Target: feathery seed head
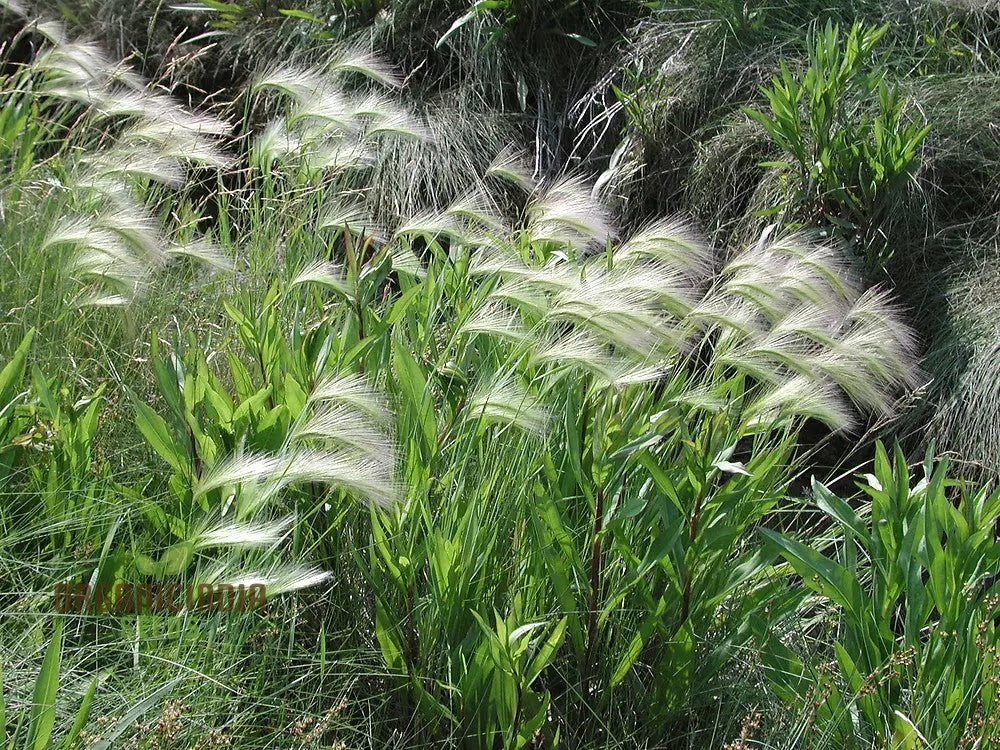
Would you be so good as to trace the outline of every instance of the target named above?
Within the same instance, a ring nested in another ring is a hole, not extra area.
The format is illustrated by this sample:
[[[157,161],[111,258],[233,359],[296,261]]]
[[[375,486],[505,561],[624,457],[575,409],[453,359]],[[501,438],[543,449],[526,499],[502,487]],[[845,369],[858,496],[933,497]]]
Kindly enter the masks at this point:
[[[278,565],[265,573],[255,572],[239,575],[229,579],[229,584],[235,588],[259,585],[264,585],[268,597],[301,590],[319,585],[327,581],[330,577],[330,573],[314,568],[294,565]]]
[[[207,528],[196,533],[194,540],[194,549],[202,549],[212,547],[267,547],[277,544],[286,534],[294,519],[290,517],[278,522],[268,523],[226,523]]]
[[[336,88],[329,79],[322,72],[301,66],[289,64],[278,64],[264,70],[253,79],[250,85],[251,91],[257,91],[263,89],[273,89],[284,93],[292,97],[298,103],[308,103],[310,97],[321,91]]]
[[[762,335],[769,329],[770,323],[761,313],[757,305],[739,296],[732,296],[713,290],[694,308],[686,319],[704,328],[721,328],[724,336],[727,332],[735,332],[742,336]]]
[[[279,455],[261,454],[242,454],[220,461],[202,475],[192,490],[196,498],[222,487],[247,483],[258,483],[270,479],[280,471],[287,462],[287,458]]]
[[[445,213],[458,219],[470,221],[488,233],[498,236],[504,234],[504,223],[491,196],[479,186],[467,192],[458,198],[446,209]]]
[[[382,94],[375,92],[370,92],[361,98],[348,98],[348,105],[353,119],[376,118],[398,110],[398,106]]]
[[[871,357],[862,349],[838,345],[822,351],[816,355],[812,363],[814,368],[839,386],[858,407],[883,415],[889,415],[892,400],[890,389],[875,373],[870,362]],[[874,344],[877,346],[880,342],[856,342],[862,346]]]
[[[534,272],[513,251],[501,249],[490,246],[484,246],[478,248],[471,256],[469,264],[469,272],[474,275],[490,275],[497,274],[524,277]]]
[[[354,122],[351,104],[341,92],[326,87],[314,92],[308,97],[296,102],[288,119],[288,127],[293,127],[303,121],[317,121],[311,126],[319,128],[313,135],[336,135],[351,132]]]
[[[494,381],[490,380],[481,380],[474,389],[460,419],[463,424],[509,424],[529,434],[544,436],[548,430],[550,415],[524,388],[517,384],[510,375]]]
[[[408,245],[396,242],[391,248],[391,262],[393,271],[408,274],[418,279],[422,279],[426,277],[426,270],[421,261]]]
[[[784,418],[811,418],[822,422],[835,431],[848,432],[855,428],[855,420],[850,408],[845,402],[836,386],[828,381],[797,375],[764,393],[747,408],[744,415],[749,424],[769,425]]]
[[[836,310],[808,303],[804,303],[791,311],[773,327],[773,333],[792,333],[810,340],[824,347],[832,347],[836,345],[836,337],[841,327],[843,321]]]
[[[513,146],[508,146],[503,149],[494,159],[486,171],[486,176],[496,177],[516,186],[528,193],[534,192],[538,186],[530,171],[525,165],[525,155]]]
[[[445,236],[451,239],[461,239],[461,231],[455,218],[445,213],[423,212],[412,217],[395,231],[394,237],[410,235],[423,236],[433,239],[439,236]]]
[[[37,19],[32,22],[34,30],[55,46],[67,43],[69,39],[65,24],[61,21],[56,19]]]
[[[334,140],[330,142],[320,144],[314,148],[305,152],[305,160],[309,167],[316,170],[333,173],[356,172],[369,168],[374,164],[375,158],[373,152],[363,143]]]
[[[303,284],[319,284],[335,291],[343,296],[347,296],[349,292],[347,283],[340,268],[331,262],[317,261],[303,268],[291,281],[288,288],[291,289]]]
[[[342,50],[332,58],[329,64],[329,70],[333,73],[355,73],[377,82],[389,88],[397,89],[402,87],[403,83],[402,79],[389,63],[376,53],[356,47],[351,47]]]
[[[259,167],[266,167],[293,154],[300,154],[304,150],[305,145],[299,136],[290,131],[284,118],[278,118],[267,125],[263,131],[254,139],[252,154],[252,162]]]
[[[80,308],[89,307],[118,307],[126,305],[130,302],[130,298],[120,294],[109,294],[96,291],[83,296],[76,301],[76,306]]]
[[[65,87],[92,87],[95,95],[99,88],[113,82],[119,82],[136,89],[144,88],[145,82],[126,66],[113,63],[97,42],[76,41],[61,43],[39,54],[32,63],[32,68],[43,74],[50,83],[61,84]]]
[[[153,217],[140,205],[119,200],[114,207],[103,212],[91,221],[91,226],[101,230],[108,230],[114,233],[141,256],[151,263],[158,263],[162,260],[164,243],[159,225]]]
[[[0,9],[25,19],[29,18],[29,14],[26,8],[17,0],[0,0]]]
[[[189,258],[221,271],[234,271],[235,265],[231,258],[227,257],[218,246],[204,238],[199,238],[190,242],[171,245],[166,249],[166,253],[171,256]]]
[[[489,295],[490,299],[506,301],[540,316],[548,314],[551,309],[552,300],[539,285],[523,280],[517,280],[509,282],[505,282],[497,286]]]
[[[647,261],[630,264],[617,265],[609,272],[604,270],[599,264],[594,264],[594,269],[588,269],[588,281],[592,281],[596,276],[603,276],[610,288],[647,298],[680,320],[687,316],[701,300],[700,290],[692,284],[689,278],[658,263]]]
[[[676,327],[662,311],[655,299],[644,290],[626,289],[613,283],[607,274],[594,272],[576,284],[566,288],[557,294],[548,317],[557,320],[567,320],[588,329],[602,339],[633,352],[641,358],[649,357],[666,345],[677,348],[681,342],[676,336]]]
[[[710,278],[713,273],[715,265],[714,251],[693,230],[689,225],[678,219],[662,219],[648,223],[615,251],[615,262],[618,263],[638,256],[655,260],[666,268],[699,282]]]
[[[604,206],[594,199],[586,183],[580,177],[567,177],[551,185],[532,201],[528,209],[529,222],[528,229],[531,238],[536,242],[549,242],[560,245],[583,248],[596,244],[604,244],[614,234],[610,218]]]
[[[345,230],[357,234],[368,232],[370,233],[374,223],[360,200],[337,200],[324,209],[317,227],[323,229]]]
[[[307,420],[296,426],[292,434],[292,441],[299,442],[313,440],[326,441],[353,448],[371,457],[385,462],[390,466],[394,464],[393,458],[395,450],[391,440],[375,427],[371,419],[361,412],[342,405],[337,405],[316,411]]]
[[[531,335],[517,314],[506,305],[494,299],[488,299],[485,303],[479,306],[462,324],[457,331],[461,334],[467,334],[478,333],[509,340],[518,344],[524,344],[534,340]]]
[[[282,484],[303,483],[322,483],[344,491],[361,499],[383,507],[388,507],[398,500],[400,491],[393,479],[393,467],[390,456],[380,455],[377,460],[358,458],[342,452],[301,450],[292,454],[291,459],[284,466],[278,479]]]
[[[425,123],[415,116],[399,108],[395,108],[380,113],[371,119],[364,131],[366,137],[377,135],[385,135],[396,136],[421,140],[432,140],[432,135]]]
[[[67,264],[70,272],[81,277],[91,277],[110,282],[118,286],[121,292],[136,293],[146,280],[150,269],[147,265],[141,263],[125,250],[116,253],[110,252],[106,248],[86,247],[77,253]]]
[[[607,344],[584,331],[577,331],[565,336],[550,338],[540,343],[532,353],[531,364],[551,362],[559,366],[576,367],[595,376],[599,386],[610,387],[617,387],[654,381],[662,375],[662,368],[653,366],[637,366],[611,354]]]
[[[80,162],[83,168],[74,182],[75,187],[88,188],[107,195],[121,194],[123,190],[123,181],[127,179],[150,180],[171,187],[179,187],[183,185],[185,177],[184,169],[177,159],[165,156],[145,146],[117,144],[111,148],[93,152],[80,158]],[[123,139],[127,141],[127,133]]]
[[[366,415],[380,425],[387,425],[391,423],[391,416],[381,396],[358,374],[328,376],[318,381],[308,397],[308,403],[336,403],[346,405]]]
[[[716,351],[716,360],[763,381],[774,383],[780,382],[794,373],[809,378],[815,377],[815,372],[811,365],[811,358],[817,348],[816,344],[793,332],[773,330],[764,336],[741,340],[721,351]]]
[[[329,485],[379,505],[388,505],[395,501],[398,492],[392,480],[392,467],[379,462],[356,458],[340,452],[300,450],[290,454],[250,454],[236,456],[218,463],[198,480],[194,488],[194,497],[200,497],[212,490],[231,485],[250,483],[272,482],[281,486],[311,482]]]

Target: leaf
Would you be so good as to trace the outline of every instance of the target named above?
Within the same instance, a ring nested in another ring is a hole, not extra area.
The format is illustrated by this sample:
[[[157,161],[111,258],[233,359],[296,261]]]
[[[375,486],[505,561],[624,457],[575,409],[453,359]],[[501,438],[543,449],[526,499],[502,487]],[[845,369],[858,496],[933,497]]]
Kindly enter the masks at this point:
[[[844,568],[806,545],[788,538],[772,530],[762,528],[757,531],[768,543],[776,547],[778,551],[791,565],[808,586],[814,588],[817,582],[813,580],[818,578],[819,587],[823,594],[858,617],[861,607],[862,592],[859,584]]]
[[[543,620],[538,622],[530,623],[520,626],[511,632],[508,637],[508,647],[512,648],[516,646],[519,640],[531,632],[546,624]]]
[[[271,395],[271,390],[270,386],[266,386],[261,389],[241,402],[239,406],[234,411],[232,419],[234,426],[238,429],[241,421],[251,416],[256,421],[261,411],[265,408],[265,404]]]
[[[46,379],[39,368],[33,364],[32,367],[32,387],[37,397],[40,404],[48,413],[48,417],[58,426],[61,415],[61,411],[53,393]],[[0,406],[5,402],[0,401]]]
[[[439,716],[452,723],[458,723],[457,717],[443,704],[428,691],[423,686],[415,674],[411,679],[410,684],[417,697],[417,702],[422,712]]]
[[[405,666],[402,649],[396,639],[393,625],[389,622],[385,607],[380,603],[376,603],[376,611],[375,632],[384,661],[389,669],[395,671],[405,671]]]
[[[242,402],[251,396],[255,390],[253,386],[252,380],[246,368],[231,351],[228,355],[228,361],[232,379],[235,386],[235,390],[236,400]]]
[[[140,431],[157,454],[162,458],[179,474],[187,474],[189,470],[189,457],[186,448],[181,445],[163,418],[147,405],[131,394],[136,412],[135,422]]]
[[[151,346],[151,357],[154,375],[160,394],[168,404],[170,417],[181,421],[184,413],[177,369],[163,357],[159,354],[160,346],[159,342],[154,336]]]
[[[90,683],[84,695],[72,726],[64,741],[63,746],[64,750],[68,750],[76,744],[76,739],[84,728],[89,718],[92,703],[96,690],[99,678],[95,677]]]
[[[0,372],[0,409],[14,399],[16,391],[24,375],[26,357],[36,329],[32,328],[27,332],[7,363]]]
[[[638,454],[638,461],[649,473],[657,489],[661,492],[665,494],[682,514],[686,514],[686,510],[677,493],[675,486],[668,476],[656,462],[654,458],[648,449],[645,449]]]
[[[50,740],[55,720],[55,698],[59,680],[60,661],[64,620],[58,618],[55,622],[52,638],[46,651],[40,671],[35,682],[29,721],[27,746],[33,750],[44,750]]]
[[[857,695],[861,695],[864,680],[864,676],[859,671],[854,660],[840,642],[835,642],[834,646],[836,658],[840,668],[841,674],[850,690]]]
[[[284,384],[284,401],[286,406],[292,417],[297,417],[304,407],[307,400],[307,395],[305,390],[293,376],[289,373],[285,373]]]
[[[894,730],[890,746],[891,750],[925,750],[931,746],[927,740],[919,731],[913,722],[904,714],[895,709],[894,714]]]
[[[435,445],[437,438],[437,425],[426,379],[419,365],[403,342],[395,341],[392,354],[398,381],[411,412],[416,421],[423,439],[425,450],[429,453]]]
[[[717,460],[711,465],[723,472],[748,476],[753,476],[750,472],[746,470],[745,465],[741,462],[733,462],[721,460]]]
[[[324,25],[324,21],[302,10],[279,8],[277,12],[285,16],[309,21],[320,25]]]
[[[476,17],[476,11],[474,8],[463,15],[456,20],[435,44],[435,49],[439,48],[446,43],[449,38],[455,34],[465,25]]]
[[[867,543],[869,539],[869,533],[866,525],[852,508],[840,498],[835,495],[822,484],[813,479],[812,486],[816,503],[822,510],[851,531],[859,538]]]
[[[559,622],[542,645],[532,661],[525,676],[525,685],[529,687],[541,673],[552,661],[555,654],[563,641],[569,617],[564,616]]]
[[[388,325],[393,325],[399,321],[407,311],[425,290],[423,284],[417,284],[402,294],[394,303],[384,322]]]
[[[167,548],[162,555],[157,567],[159,574],[163,576],[176,576],[180,574],[189,567],[194,555],[194,546],[192,542],[188,541],[181,541]]]
[[[810,682],[805,673],[805,669],[799,657],[776,637],[768,633],[758,652],[764,674],[772,690],[787,704],[792,704],[805,699],[808,693]]]
[[[644,642],[644,634],[642,630],[638,630],[635,634],[622,656],[615,670],[610,678],[610,686],[615,687],[630,672],[642,649]]]
[[[565,36],[587,47],[596,47],[597,43],[591,39],[582,35],[574,33],[564,33]]]

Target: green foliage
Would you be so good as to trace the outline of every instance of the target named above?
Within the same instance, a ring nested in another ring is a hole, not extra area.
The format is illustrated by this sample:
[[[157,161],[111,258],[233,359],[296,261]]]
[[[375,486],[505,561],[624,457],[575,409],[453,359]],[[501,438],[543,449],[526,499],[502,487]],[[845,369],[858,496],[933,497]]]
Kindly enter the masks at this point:
[[[310,30],[308,36],[315,43],[337,38],[336,28],[351,28],[358,23],[368,23],[380,13],[387,4],[384,0],[336,0],[330,4],[299,3],[289,6],[282,4],[274,5],[266,0],[244,0],[240,2],[220,2],[216,0],[200,0],[196,2],[170,6],[172,11],[202,15],[206,17],[205,25],[211,30],[205,34],[213,36],[226,36],[238,44],[241,37],[249,33],[254,35],[287,19],[305,22],[301,28]]]
[[[786,170],[793,181],[793,197],[788,210],[794,220],[813,225],[827,222],[855,243],[871,269],[887,261],[892,249],[878,244],[875,235],[917,169],[919,147],[931,127],[908,123],[903,115],[903,102],[896,88],[885,82],[885,62],[873,53],[888,27],[868,28],[855,24],[843,38],[838,26],[829,23],[813,32],[807,69],[797,77],[782,62],[781,73],[764,92],[771,112],[745,111],[762,125],[788,159],[772,164]],[[787,209],[783,203],[771,209],[774,214]]]
[[[821,729],[846,738],[856,737],[851,716],[863,719],[864,737],[870,734],[881,747],[958,748],[996,735],[994,682],[1000,664],[995,656],[996,578],[1000,557],[993,539],[994,524],[1000,515],[1000,491],[972,490],[946,479],[948,463],[945,459],[935,467],[929,454],[923,465],[923,477],[913,485],[903,454],[897,446],[892,459],[879,443],[873,469],[861,486],[870,499],[865,518],[818,482],[813,485],[816,503],[837,525],[842,536],[836,553],[824,555],[803,543],[764,528],[760,533],[818,598],[807,605],[828,607],[838,626],[833,644],[837,679],[805,665],[785,646],[772,637],[762,653],[777,691],[790,700],[813,701]]]
[[[57,746],[54,740],[55,720],[55,706],[61,675],[64,671],[61,662],[64,646],[64,632],[65,624],[62,619],[56,619],[35,680],[29,709],[23,713],[14,715],[6,713],[4,697],[0,693],[0,730],[4,731],[5,741],[4,746],[10,750],[16,747],[23,747],[38,750]],[[95,677],[89,684],[76,711],[72,727],[60,745],[64,750],[74,746],[78,733],[87,723],[98,681]],[[3,673],[0,669],[0,685],[3,684]],[[18,745],[19,739],[24,744]]]
[[[584,46],[593,47],[598,43],[579,33],[549,28],[552,24],[559,24],[560,17],[566,15],[570,11],[580,11],[574,6],[587,5],[579,0],[564,0],[560,3],[541,3],[536,0],[475,0],[461,16],[454,20],[449,28],[435,45],[439,47],[466,25],[482,16],[488,16],[496,20],[486,25],[487,44],[491,44],[506,34],[524,33],[523,26],[541,24],[547,33],[558,33]],[[594,14],[584,11],[583,18],[592,18]]]
[[[801,45],[798,28],[821,9],[710,2],[682,10],[663,2],[630,37],[644,39],[632,58],[571,114],[568,105],[601,57],[641,10],[638,3],[422,2],[317,4],[206,3],[161,11],[172,19],[208,23],[175,45],[216,63],[214,48],[255,49],[239,66],[257,73],[239,95],[205,92],[230,122],[183,107],[140,76],[49,23],[37,57],[2,82],[11,104],[0,117],[2,306],[0,390],[0,718],[12,747],[78,743],[95,748],[429,746],[474,748],[704,746],[959,748],[994,735],[997,494],[956,485],[928,460],[914,487],[901,449],[890,459],[880,444],[862,495],[840,498],[817,481],[812,494],[823,515],[798,511],[791,488],[815,457],[812,434],[850,437],[871,418],[894,419],[899,394],[918,385],[916,340],[889,293],[865,289],[836,245],[743,223],[748,242],[714,247],[681,219],[647,220],[696,192],[687,163],[729,162],[742,210],[768,204],[790,228],[834,227],[879,265],[889,254],[872,241],[911,179],[946,162],[940,151],[918,165],[918,151],[955,145],[908,121],[909,70],[963,70],[987,63],[969,47],[968,27],[927,23],[919,65],[875,49],[908,36],[861,0],[823,10],[853,30],[828,25]],[[51,586],[141,581],[266,582],[268,613],[66,614],[46,642]],[[578,177],[537,178],[588,139],[613,163],[597,188]],[[436,96],[416,105],[395,95],[405,80],[367,47],[369,37],[427,61],[412,79]],[[643,226],[619,225],[600,197],[644,173],[663,198],[629,205]],[[505,143],[519,133],[507,110],[532,115],[533,164]],[[767,96],[771,112],[742,116],[754,85],[772,75],[785,58]],[[786,154],[780,163],[757,167],[768,139]],[[559,131],[572,115],[584,134],[570,148]],[[656,177],[659,159],[682,155],[667,184]],[[776,174],[785,175],[783,204],[768,203]],[[364,45],[346,36],[366,23]],[[143,717],[170,696],[158,720]]]

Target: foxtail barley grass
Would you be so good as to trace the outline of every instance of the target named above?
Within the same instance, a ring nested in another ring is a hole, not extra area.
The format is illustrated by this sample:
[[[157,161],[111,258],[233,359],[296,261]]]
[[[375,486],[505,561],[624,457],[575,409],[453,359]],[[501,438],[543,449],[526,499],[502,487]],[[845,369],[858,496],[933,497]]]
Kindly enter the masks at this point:
[[[114,703],[104,684],[137,697],[145,675],[192,680],[175,689],[205,704],[203,724],[225,723],[251,747],[336,698],[349,701],[342,727],[328,724],[315,743],[395,736],[392,742],[522,747],[607,723],[608,732],[656,734],[679,713],[697,711],[702,667],[724,674],[767,610],[742,608],[747,600],[781,601],[780,575],[752,534],[782,509],[790,475],[802,467],[796,437],[807,419],[845,433],[892,413],[898,395],[920,384],[916,339],[890,293],[865,288],[841,247],[802,233],[767,235],[741,252],[723,253],[680,217],[655,218],[634,229],[618,225],[596,186],[580,176],[540,179],[514,146],[426,186],[390,157],[447,148],[446,124],[402,105],[400,74],[369,50],[343,46],[317,65],[278,63],[259,69],[225,120],[181,106],[95,45],[55,38],[29,67],[42,95],[80,118],[71,145],[60,152],[59,189],[21,198],[45,203],[36,267],[55,268],[90,325],[110,317],[132,326],[170,283],[183,288],[152,342],[100,363],[116,377],[98,398],[130,398],[145,458],[136,481],[110,468],[96,410],[22,363],[0,374],[0,470],[19,505],[0,504],[0,566],[26,594],[0,594],[19,644],[39,640],[38,583],[125,580],[127,571],[210,586],[266,586],[269,613],[167,623],[72,620],[66,674],[92,674],[104,658],[128,675],[97,678],[102,709]],[[190,290],[189,260],[216,274],[225,299]],[[207,174],[212,210],[202,213],[189,193],[195,168]],[[16,669],[19,708],[35,659],[20,659]],[[389,198],[370,187],[394,178],[407,187]],[[116,371],[126,358],[148,387]],[[185,331],[184,303],[197,325]]]

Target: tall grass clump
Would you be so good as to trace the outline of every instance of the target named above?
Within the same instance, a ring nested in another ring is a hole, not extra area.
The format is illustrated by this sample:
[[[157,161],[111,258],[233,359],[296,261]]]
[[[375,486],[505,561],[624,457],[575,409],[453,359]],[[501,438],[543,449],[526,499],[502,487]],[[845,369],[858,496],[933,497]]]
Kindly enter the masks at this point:
[[[913,341],[884,295],[862,293],[838,250],[794,236],[766,242],[720,267],[716,253],[682,222],[658,220],[622,241],[588,185],[574,177],[537,184],[505,153],[483,177],[522,191],[521,209],[505,217],[491,204],[489,187],[473,185],[462,200],[413,216],[392,231],[354,233],[345,220],[343,270],[300,272],[291,286],[317,283],[343,302],[340,339],[319,352],[342,368],[384,377],[399,409],[405,499],[388,514],[373,514],[369,553],[357,559],[373,592],[369,619],[404,711],[420,710],[422,736],[444,738],[457,731],[482,743],[515,742],[611,711],[627,724],[639,704],[629,702],[637,662],[662,665],[663,681],[655,684],[654,722],[666,728],[698,700],[697,686],[727,664],[750,632],[727,632],[719,648],[706,648],[721,601],[761,578],[767,565],[757,549],[728,546],[777,506],[794,464],[796,427],[809,417],[846,431],[854,426],[854,408],[889,413],[894,393],[914,382]],[[514,539],[516,548],[561,549],[517,565],[501,557]],[[539,680],[563,648],[576,656],[561,666],[559,684]],[[700,536],[732,516],[733,531],[716,544]],[[736,578],[716,576],[733,557],[747,563]],[[746,475],[763,494],[744,506]],[[309,534],[319,540],[328,533],[319,515]],[[638,622],[625,613],[650,609],[657,613]],[[508,497],[503,515],[489,497]]]

